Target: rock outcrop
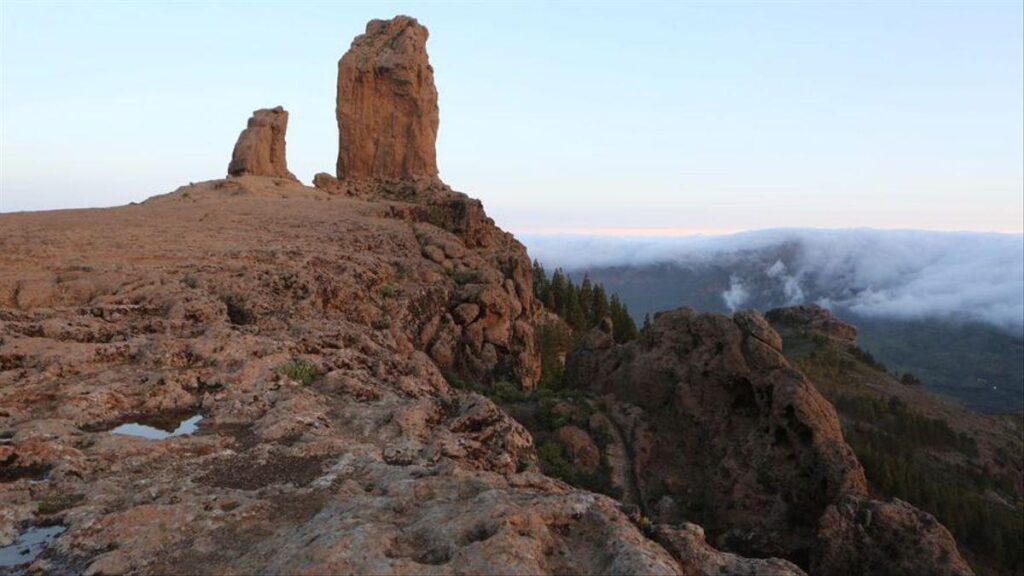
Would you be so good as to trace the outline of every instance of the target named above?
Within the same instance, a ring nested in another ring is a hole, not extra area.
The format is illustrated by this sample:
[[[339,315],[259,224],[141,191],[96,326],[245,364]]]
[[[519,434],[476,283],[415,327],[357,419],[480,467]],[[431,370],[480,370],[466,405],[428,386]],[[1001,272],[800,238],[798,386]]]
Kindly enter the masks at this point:
[[[437,92],[426,50],[428,31],[414,19],[406,16],[399,16],[389,20],[374,20],[368,23],[365,33],[354,40],[349,50],[339,61],[336,111],[339,130],[339,149],[337,173],[339,179],[373,179],[394,180],[418,177],[436,177],[438,173],[435,146],[439,123]]]
[[[470,390],[505,381],[528,391],[539,380],[540,362],[534,330],[545,314],[533,295],[531,264],[523,246],[486,216],[481,203],[442,184],[436,170],[437,96],[425,50],[427,31],[410,17],[371,22],[338,65],[339,178],[319,173],[312,188],[297,183],[285,164],[286,111],[257,110],[235,147],[228,179],[194,184],[137,205],[98,210],[0,215],[0,485],[0,549],[41,525],[62,529],[46,551],[15,568],[17,573],[152,574],[172,573],[571,574],[738,574],[796,576],[803,572],[789,560],[739,557],[736,553],[784,556],[821,574],[861,572],[967,574],[948,533],[929,516],[903,504],[868,501],[862,470],[842,439],[834,411],[781,356],[781,340],[759,314],[703,315],[682,311],[661,315],[638,343],[615,345],[610,324],[587,335],[567,363],[568,380],[603,397],[602,410],[559,425],[552,435],[579,470],[590,475],[606,467],[623,503],[541,475],[532,434],[488,398]],[[124,434],[128,423],[167,430],[161,440]],[[718,551],[691,520],[706,522]],[[177,426],[201,418],[194,433]],[[567,402],[552,410],[584,408]]]
[[[524,247],[510,235],[498,229],[486,215],[480,202],[451,189],[437,178],[435,145],[438,125],[437,93],[426,51],[427,30],[411,17],[399,16],[389,20],[372,20],[339,62],[337,113],[340,137],[336,179],[324,173],[317,174],[313,184],[327,194],[401,202],[393,208],[408,220],[422,223],[414,227],[424,258],[439,266],[457,287],[447,293],[449,312],[415,323],[413,341],[430,355],[444,373],[477,385],[506,380],[528,390],[539,380],[540,366],[533,330],[542,307],[533,297],[531,264]]]
[[[866,481],[851,449],[844,443],[835,411],[800,373],[790,367],[780,353],[781,341],[758,313],[739,313],[733,318],[683,309],[658,315],[650,329],[639,340],[623,346],[613,345],[609,333],[594,330],[568,358],[566,368],[567,382],[643,410],[641,415],[620,424],[632,436],[634,463],[645,510],[671,510],[653,519],[664,524],[691,521],[703,525],[718,547],[745,555],[795,558],[805,565],[817,532],[817,520],[831,503],[842,494],[866,494]],[[658,506],[662,498],[673,504]]]
[[[856,344],[857,330],[855,326],[834,318],[829,310],[813,304],[772,309],[764,315],[771,323],[783,325],[806,331],[810,334],[825,337],[838,343],[851,345]]]
[[[285,139],[288,121],[288,114],[281,106],[275,108],[256,110],[248,121],[247,127],[242,131],[236,143],[228,169],[229,176],[243,176],[247,175],[294,179],[296,178],[287,168]]]
[[[698,576],[740,575],[745,576],[806,576],[806,573],[793,563],[776,558],[745,558],[731,553],[718,551],[707,543],[704,530],[699,526],[688,522],[678,526],[674,526],[662,524],[655,527],[654,536],[673,556],[677,558],[684,569],[684,574]]]
[[[928,574],[938,576],[967,576],[974,573],[960,555],[949,531],[932,516],[903,501],[884,502],[847,497],[830,506],[820,521],[819,546],[814,557],[813,570],[815,574],[826,574],[836,576],[853,576],[865,574],[894,574],[907,575]]]
[[[591,331],[566,360],[567,383],[603,397],[612,417],[629,437],[642,508],[657,522],[671,524],[692,521],[703,525],[717,548],[750,556],[786,558],[819,574],[818,566],[836,566],[824,557],[863,562],[892,554],[892,574],[930,573],[898,570],[909,565],[939,569],[964,564],[946,529],[923,532],[905,521],[889,523],[906,538],[928,538],[925,548],[910,546],[881,552],[850,542],[849,514],[835,507],[840,503],[889,511],[891,504],[869,501],[863,471],[843,437],[835,410],[782,355],[782,340],[758,312],[741,312],[732,317],[681,310],[659,314],[640,339],[625,345],[613,344],[608,329]]]
[[[465,237],[411,218],[423,207],[400,202],[339,199],[313,188],[269,178],[242,177],[193,185],[133,207],[0,216],[0,430],[0,548],[30,526],[60,524],[67,529],[32,565],[36,573],[114,574],[334,573],[409,574],[680,573],[677,560],[635,526],[610,498],[575,489],[540,474],[530,434],[484,396],[452,387],[427,351],[451,337],[452,369],[473,371],[460,365],[467,333],[482,332],[480,349],[498,359],[492,369],[517,366],[510,349],[491,342],[515,342],[512,303],[512,294],[531,289],[520,272],[506,276],[498,264],[520,256],[510,237],[477,221]],[[157,440],[114,434],[111,429],[124,422],[177,421],[201,414],[197,433]]]

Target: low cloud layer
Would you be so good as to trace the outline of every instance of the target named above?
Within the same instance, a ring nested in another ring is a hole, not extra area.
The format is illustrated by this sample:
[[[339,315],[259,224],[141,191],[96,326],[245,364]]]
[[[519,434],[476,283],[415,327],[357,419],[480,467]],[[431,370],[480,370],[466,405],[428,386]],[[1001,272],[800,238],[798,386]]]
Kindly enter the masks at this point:
[[[549,267],[560,266],[568,270],[673,264],[697,271],[714,269],[728,272],[729,284],[721,287],[723,303],[730,309],[739,309],[770,293],[773,304],[816,302],[829,307],[842,307],[860,315],[902,318],[950,318],[982,321],[1015,332],[1024,332],[1024,235],[857,229],[841,230],[786,229],[759,231],[721,236],[654,238],[629,238],[527,235],[522,238],[533,256]]]

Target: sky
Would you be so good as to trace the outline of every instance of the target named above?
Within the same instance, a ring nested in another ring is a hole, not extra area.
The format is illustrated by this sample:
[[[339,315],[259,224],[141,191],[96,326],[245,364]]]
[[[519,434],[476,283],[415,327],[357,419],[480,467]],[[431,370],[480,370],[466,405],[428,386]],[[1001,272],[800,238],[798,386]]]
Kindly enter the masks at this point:
[[[119,205],[169,191],[185,183],[224,177],[234,142],[253,109],[282,105],[289,110],[288,157],[290,170],[307,183],[317,171],[333,172],[338,147],[334,108],[337,61],[369,19],[410,13],[431,30],[428,48],[440,96],[439,168],[446,183],[481,199],[498,224],[515,232],[668,235],[790,227],[857,227],[1014,232],[1024,231],[1024,2],[593,2],[353,3],[311,2],[27,2],[0,0],[0,212]]]

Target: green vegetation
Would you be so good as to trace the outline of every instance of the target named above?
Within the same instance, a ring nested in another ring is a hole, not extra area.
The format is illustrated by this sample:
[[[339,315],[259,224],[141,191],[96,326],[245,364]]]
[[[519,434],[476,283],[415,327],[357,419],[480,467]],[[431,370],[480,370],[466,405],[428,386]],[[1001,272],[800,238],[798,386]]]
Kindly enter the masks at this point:
[[[379,293],[382,298],[386,299],[396,297],[399,293],[399,289],[395,286],[390,284],[386,284],[379,288]]]
[[[939,320],[902,321],[868,317],[856,317],[852,319],[857,326],[859,343],[892,369],[901,373],[910,372],[926,383],[929,389],[958,400],[973,409],[988,413],[999,414],[1009,410],[1019,410],[1024,392],[1024,341],[1019,333],[1015,334],[981,323],[955,323]]]
[[[637,523],[642,532],[649,537],[653,537],[655,532],[653,523],[651,519],[645,515],[641,515]]]
[[[905,402],[895,397],[891,397],[887,400],[877,397],[867,396],[838,396],[833,403],[839,412],[849,417],[869,423],[897,437],[904,443],[908,441],[923,446],[955,449],[970,457],[975,457],[979,454],[976,441],[966,434],[954,432],[945,420],[926,417],[909,410]]]
[[[284,376],[308,386],[319,376],[319,370],[316,364],[305,360],[294,360],[280,365],[278,371]]]
[[[605,317],[610,317],[613,327],[613,336],[616,342],[623,343],[635,339],[638,335],[639,331],[626,306],[615,293],[609,298],[603,285],[593,283],[586,275],[578,287],[562,270],[557,268],[550,278],[539,262],[533,261],[534,291],[535,295],[546,307],[564,320],[574,332],[581,333],[598,326]]]
[[[924,385],[923,381],[913,374],[908,372],[902,374],[900,378],[900,382],[905,385],[910,386],[922,386]]]
[[[853,357],[874,368],[882,372],[888,372],[886,365],[880,362],[869,352],[857,346],[850,346],[848,350]]]
[[[518,385],[512,383],[507,381],[500,381],[493,384],[487,391],[487,395],[497,402],[501,403],[522,401],[525,399],[525,395]]]
[[[452,270],[449,274],[455,283],[460,286],[476,282],[479,277],[478,273],[475,271],[458,271]]]
[[[565,456],[563,446],[556,442],[550,441],[544,443],[538,447],[537,454],[543,470],[545,474],[561,479],[571,484],[575,476],[575,472],[572,465]]]
[[[960,548],[979,574],[1017,574],[1024,570],[1024,521],[1019,489],[1011,472],[1000,471],[1005,464],[1020,458],[1019,445],[1008,440],[1005,448],[999,447],[993,457],[981,454],[977,438],[953,428],[953,422],[923,414],[912,404],[885,393],[886,389],[896,392],[921,385],[917,375],[886,373],[884,365],[863,349],[842,347],[815,335],[783,331],[786,354],[815,384],[816,388],[832,401],[842,420],[844,436],[862,464],[873,491],[883,498],[900,498],[932,514],[952,532]]]
[[[79,494],[53,493],[45,496],[37,505],[37,512],[42,515],[48,515],[55,514],[73,507],[84,499],[84,494]]]
[[[541,376],[539,384],[540,389],[559,389],[563,386],[564,364],[564,355],[573,347],[575,340],[571,331],[561,324],[545,323],[538,330],[538,343],[541,355]]]
[[[1012,491],[1013,480],[1005,477],[993,477],[985,473],[960,467],[952,473],[929,466],[916,457],[914,442],[888,432],[853,425],[844,431],[845,436],[863,465],[868,479],[878,491],[887,496],[897,497],[933,514],[952,532],[960,545],[974,553],[984,564],[1001,567],[1016,573],[1024,569],[1024,552],[1020,545],[1024,538],[1024,528],[1021,521],[1022,510],[985,498],[984,494],[990,490]]]

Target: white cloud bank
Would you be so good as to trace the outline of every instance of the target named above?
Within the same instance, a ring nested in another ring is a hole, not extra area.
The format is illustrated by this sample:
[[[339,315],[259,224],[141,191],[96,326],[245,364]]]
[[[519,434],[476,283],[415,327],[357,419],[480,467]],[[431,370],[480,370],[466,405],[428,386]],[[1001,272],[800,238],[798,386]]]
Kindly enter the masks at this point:
[[[663,237],[620,237],[523,235],[522,239],[533,256],[549,267],[558,266],[571,270],[615,266],[638,266],[673,263],[699,270],[703,266],[725,267],[731,272],[730,286],[723,293],[723,299],[730,308],[741,308],[751,295],[751,283],[771,281],[787,305],[814,301],[830,307],[843,307],[861,315],[904,318],[956,318],[981,321],[1017,332],[1024,331],[1024,235],[1010,234],[857,229],[840,230],[778,229],[719,236]]]

